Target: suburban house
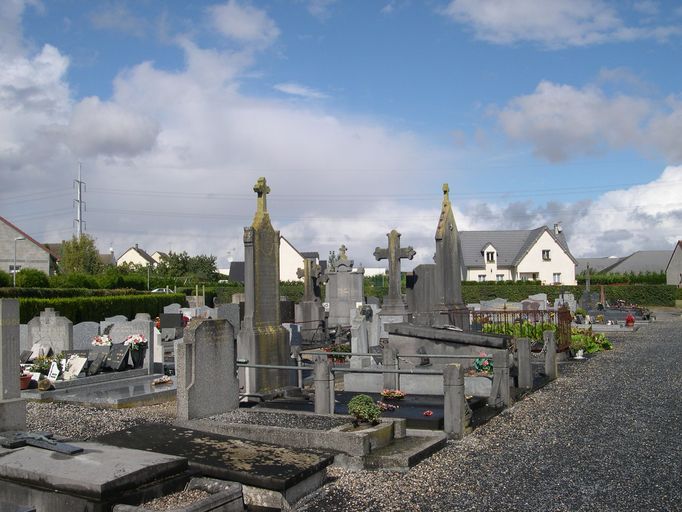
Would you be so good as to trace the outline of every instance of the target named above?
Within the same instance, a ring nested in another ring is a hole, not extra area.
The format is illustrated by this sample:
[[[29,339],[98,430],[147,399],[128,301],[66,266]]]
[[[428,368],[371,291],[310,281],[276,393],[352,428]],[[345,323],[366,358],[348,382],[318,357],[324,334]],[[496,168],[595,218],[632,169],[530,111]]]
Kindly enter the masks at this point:
[[[157,264],[160,263],[163,258],[167,258],[169,254],[159,251],[155,251],[155,252],[151,254],[151,257]]]
[[[41,271],[52,276],[56,271],[59,255],[55,253],[4,218],[0,215],[0,269],[11,274],[24,268],[33,268]]]
[[[671,285],[675,285],[682,288],[682,240],[679,240],[676,244],[671,255],[666,268],[666,284]]]
[[[310,258],[314,259],[319,263],[323,264],[326,262],[320,262],[318,252],[299,252],[284,236],[280,236],[279,260],[280,274],[280,281],[301,281],[297,274],[298,269],[303,268],[303,264],[304,258]],[[244,282],[244,261],[231,261],[229,271],[229,280],[236,282]]]
[[[120,266],[124,264],[131,264],[144,266],[151,265],[153,268],[157,263],[148,253],[138,247],[138,243],[135,246],[130,248],[124,252],[121,256],[117,258],[116,265]]]
[[[624,257],[580,258],[578,260],[577,274],[579,275],[585,272],[588,264],[592,274],[598,273],[611,274],[628,274],[658,273],[665,272],[671,256],[669,250],[646,250],[635,252],[628,256]]]
[[[553,230],[545,226],[530,230],[484,231],[461,231],[459,234],[464,280],[481,282],[490,281],[514,281],[537,280],[544,284],[567,285],[576,285],[576,260],[571,254],[560,226],[556,224]]]

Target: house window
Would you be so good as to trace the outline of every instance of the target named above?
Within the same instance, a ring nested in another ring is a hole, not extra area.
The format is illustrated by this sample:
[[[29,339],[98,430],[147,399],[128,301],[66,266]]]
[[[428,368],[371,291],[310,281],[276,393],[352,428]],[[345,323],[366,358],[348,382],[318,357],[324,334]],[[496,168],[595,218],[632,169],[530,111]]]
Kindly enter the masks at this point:
[[[504,280],[504,274],[497,274],[496,277],[496,281],[500,282]]]
[[[553,283],[556,284],[561,284],[561,273],[553,273]]]
[[[486,254],[486,261],[489,263],[494,263],[495,261],[495,252],[493,251],[487,251]]]
[[[479,274],[478,277],[478,282],[485,282],[486,280],[486,275],[484,274]]]
[[[542,259],[545,261],[549,261],[551,260],[550,255],[550,250],[542,250]]]

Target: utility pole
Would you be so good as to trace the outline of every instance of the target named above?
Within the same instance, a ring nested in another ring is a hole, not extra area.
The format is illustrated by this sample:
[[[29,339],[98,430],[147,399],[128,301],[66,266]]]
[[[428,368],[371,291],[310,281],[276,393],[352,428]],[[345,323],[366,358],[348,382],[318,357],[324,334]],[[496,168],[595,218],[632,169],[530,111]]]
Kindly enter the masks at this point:
[[[81,178],[81,162],[78,163],[78,179],[74,180],[74,187],[77,187],[77,197],[74,201],[74,205],[77,206],[77,217],[74,221],[77,226],[77,234],[79,241],[85,229],[85,220],[83,220],[83,213],[86,209],[86,204],[82,197],[82,193],[86,190],[86,184]]]

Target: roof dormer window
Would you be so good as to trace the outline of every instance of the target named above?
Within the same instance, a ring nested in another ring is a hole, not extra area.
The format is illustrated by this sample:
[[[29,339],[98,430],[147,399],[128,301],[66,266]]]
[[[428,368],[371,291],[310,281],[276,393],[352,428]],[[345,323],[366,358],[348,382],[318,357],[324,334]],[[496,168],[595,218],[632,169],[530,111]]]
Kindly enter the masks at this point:
[[[486,251],[486,262],[489,263],[494,263],[495,261],[495,252],[493,251]]]

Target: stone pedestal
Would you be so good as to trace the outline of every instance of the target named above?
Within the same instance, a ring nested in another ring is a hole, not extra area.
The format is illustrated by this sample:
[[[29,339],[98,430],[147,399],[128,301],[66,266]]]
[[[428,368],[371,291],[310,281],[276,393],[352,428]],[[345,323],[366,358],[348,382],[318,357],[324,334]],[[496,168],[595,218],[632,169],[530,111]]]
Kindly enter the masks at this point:
[[[0,431],[17,430],[26,430],[26,405],[24,400],[20,398],[19,365],[20,344],[19,333],[19,302],[15,299],[0,299]]]

